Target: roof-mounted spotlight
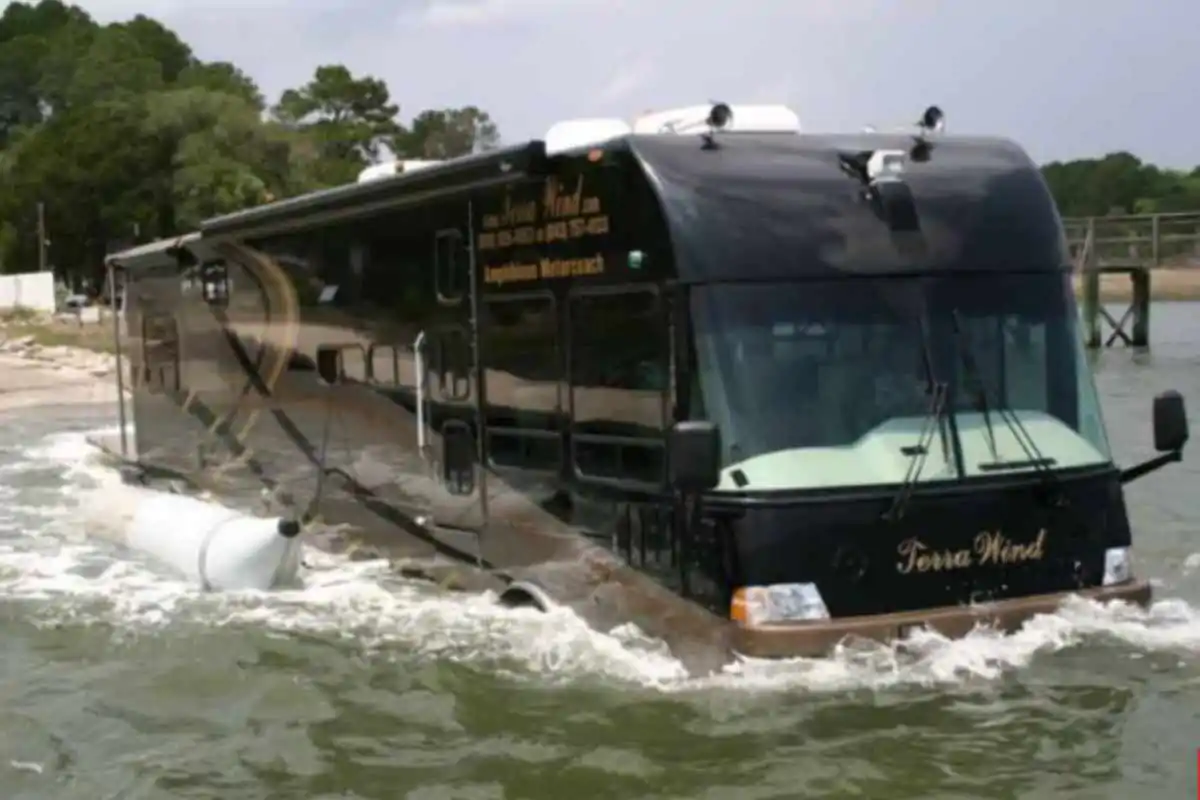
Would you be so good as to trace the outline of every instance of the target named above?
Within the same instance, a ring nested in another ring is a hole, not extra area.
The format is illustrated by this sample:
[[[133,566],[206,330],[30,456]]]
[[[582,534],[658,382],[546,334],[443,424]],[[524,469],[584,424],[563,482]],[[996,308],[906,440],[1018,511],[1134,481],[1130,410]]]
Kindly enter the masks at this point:
[[[732,122],[733,114],[731,107],[727,104],[722,102],[715,102],[712,107],[706,120],[707,125],[713,130],[720,130],[725,128]]]
[[[928,160],[933,146],[928,137],[932,134],[939,134],[943,132],[945,127],[945,121],[944,114],[938,106],[932,105],[926,109],[917,123],[918,132],[914,139],[914,143],[909,154],[912,160],[916,162],[923,162]]]
[[[944,130],[945,124],[944,112],[937,105],[931,105],[925,110],[917,124],[919,128],[928,133],[940,133]]]
[[[716,132],[725,128],[732,122],[733,114],[731,107],[727,104],[722,102],[714,102],[705,121],[708,128],[702,135],[704,149],[709,150],[718,148],[715,138]]]
[[[893,233],[905,233],[920,232],[920,223],[912,192],[904,180],[905,165],[910,154],[903,150],[875,150],[839,153],[839,166],[843,172],[860,183],[863,188],[863,196],[878,216],[884,220]]]

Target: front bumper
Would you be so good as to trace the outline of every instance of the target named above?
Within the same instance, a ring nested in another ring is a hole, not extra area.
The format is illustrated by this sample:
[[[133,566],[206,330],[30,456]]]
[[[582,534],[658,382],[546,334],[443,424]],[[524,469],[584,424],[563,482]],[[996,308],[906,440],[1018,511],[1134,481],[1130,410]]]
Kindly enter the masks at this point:
[[[917,611],[788,624],[774,624],[751,627],[734,625],[733,648],[744,656],[763,658],[813,657],[827,654],[841,641],[849,637],[886,641],[902,638],[911,630],[926,627],[951,638],[961,638],[982,623],[1007,632],[1015,631],[1034,615],[1054,612],[1068,597],[1079,597],[1099,602],[1122,601],[1142,606],[1150,605],[1152,590],[1149,582],[1136,580],[1120,584],[1067,593],[1029,596],[973,606],[936,608]]]

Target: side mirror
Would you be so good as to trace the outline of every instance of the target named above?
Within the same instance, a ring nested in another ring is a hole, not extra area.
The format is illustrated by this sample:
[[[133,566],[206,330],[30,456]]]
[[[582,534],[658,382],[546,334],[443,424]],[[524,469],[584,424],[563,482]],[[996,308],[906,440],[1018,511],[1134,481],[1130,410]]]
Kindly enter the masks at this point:
[[[669,432],[667,445],[669,468],[669,481],[672,488],[687,493],[701,492],[715,487],[720,482],[720,441],[718,427],[709,421],[682,421],[673,425]]]
[[[341,348],[323,345],[318,347],[316,355],[316,370],[321,381],[329,385],[335,385],[341,382],[342,376],[342,357]]]
[[[1181,451],[1189,439],[1189,427],[1183,396],[1178,392],[1171,389],[1155,397],[1153,403],[1153,428],[1155,449],[1159,452],[1165,453]]]

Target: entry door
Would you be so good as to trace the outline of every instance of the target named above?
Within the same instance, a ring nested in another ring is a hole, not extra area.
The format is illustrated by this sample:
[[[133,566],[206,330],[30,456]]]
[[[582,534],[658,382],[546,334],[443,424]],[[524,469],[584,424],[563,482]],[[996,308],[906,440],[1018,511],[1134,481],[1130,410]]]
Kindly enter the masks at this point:
[[[431,491],[429,496],[432,521],[439,527],[478,534],[486,523],[485,472],[479,465],[477,436],[480,426],[476,339],[474,329],[475,285],[468,210],[465,233],[460,229],[441,230],[435,235],[434,272],[438,311],[416,337],[413,348],[416,363],[418,445],[422,454]]]

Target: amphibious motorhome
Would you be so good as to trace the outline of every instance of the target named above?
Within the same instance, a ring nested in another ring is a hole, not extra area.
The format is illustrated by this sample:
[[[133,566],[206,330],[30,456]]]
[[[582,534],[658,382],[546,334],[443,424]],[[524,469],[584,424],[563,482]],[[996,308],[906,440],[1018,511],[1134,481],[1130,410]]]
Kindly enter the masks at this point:
[[[371,170],[357,183],[210,219],[196,233],[110,256],[128,295],[122,351],[131,364],[134,437],[126,452],[140,480],[166,479],[292,514],[314,540],[332,547],[351,542],[429,576],[482,576],[494,582],[502,602],[517,605],[569,604],[600,625],[629,619],[681,649],[698,639],[753,656],[815,655],[851,635],[887,639],[924,624],[957,636],[981,622],[1011,627],[1074,596],[1146,603],[1151,586],[1134,576],[1123,484],[1179,457],[1189,435],[1183,399],[1169,391],[1152,406],[1156,458],[1124,471],[1115,466],[1082,344],[1060,216],[1034,162],[1011,141],[946,135],[936,107],[908,131],[810,135],[786,107],[719,105],[673,109],[636,120],[577,120],[558,124],[541,140],[439,163]]]

